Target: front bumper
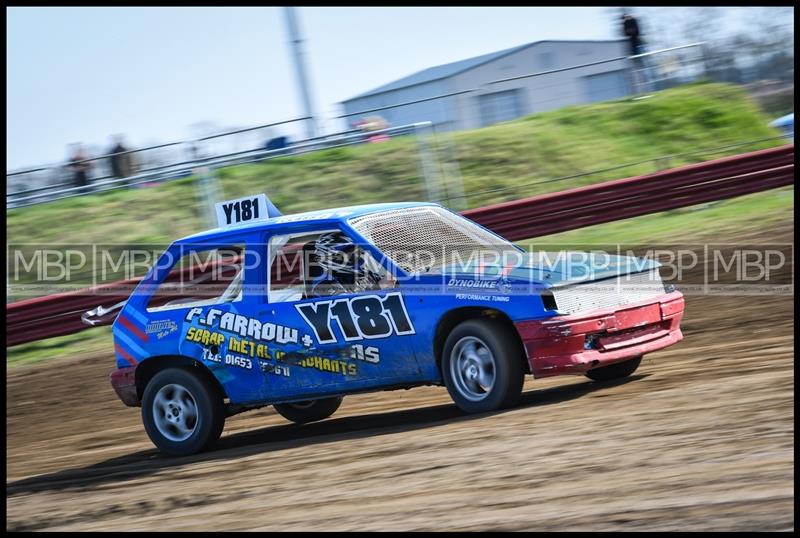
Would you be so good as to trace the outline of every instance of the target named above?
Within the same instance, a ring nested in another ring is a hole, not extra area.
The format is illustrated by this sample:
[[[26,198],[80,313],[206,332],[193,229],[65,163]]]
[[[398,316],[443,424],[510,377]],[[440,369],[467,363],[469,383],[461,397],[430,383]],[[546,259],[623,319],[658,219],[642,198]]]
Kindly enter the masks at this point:
[[[110,373],[111,384],[118,396],[125,405],[133,407],[141,406],[138,396],[135,380],[135,372],[136,366],[118,368]]]
[[[536,378],[568,374],[583,374],[590,369],[622,361],[672,345],[683,338],[680,327],[684,309],[684,298],[680,292],[675,291],[646,301],[609,309],[545,319],[519,322],[515,324],[526,350],[531,371]]]

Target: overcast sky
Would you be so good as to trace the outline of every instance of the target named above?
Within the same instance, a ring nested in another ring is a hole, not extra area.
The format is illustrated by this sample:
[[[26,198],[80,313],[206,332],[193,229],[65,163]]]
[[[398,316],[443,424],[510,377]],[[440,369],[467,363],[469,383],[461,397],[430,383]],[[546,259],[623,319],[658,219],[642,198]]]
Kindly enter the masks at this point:
[[[66,144],[77,141],[108,148],[111,134],[122,132],[133,147],[185,139],[197,134],[192,125],[206,121],[223,127],[259,125],[302,115],[282,8],[259,8],[7,8],[7,167],[11,169],[61,161],[67,156]],[[340,126],[331,119],[341,112],[337,102],[421,69],[542,39],[617,39],[619,28],[607,8],[324,8],[298,8],[315,110],[326,132]],[[733,16],[727,24],[736,25],[738,19]],[[640,10],[645,22],[648,10]]]

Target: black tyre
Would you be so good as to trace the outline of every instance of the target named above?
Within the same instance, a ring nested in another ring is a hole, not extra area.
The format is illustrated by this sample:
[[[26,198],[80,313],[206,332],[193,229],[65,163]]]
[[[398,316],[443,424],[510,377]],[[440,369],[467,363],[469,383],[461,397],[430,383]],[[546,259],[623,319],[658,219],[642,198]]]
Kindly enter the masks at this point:
[[[218,388],[201,375],[188,368],[168,368],[156,374],[147,385],[144,391],[142,402],[142,417],[146,432],[157,448],[170,455],[182,456],[197,453],[211,446],[220,436],[224,426],[225,417],[223,397]]]
[[[587,371],[585,375],[591,379],[597,381],[607,381],[624,378],[635,372],[640,364],[643,356],[640,356],[621,362],[597,368]]]
[[[442,373],[445,384],[451,397],[457,406],[465,412],[474,413],[486,412],[515,405],[519,400],[524,380],[524,366],[525,356],[514,330],[502,322],[486,318],[465,321],[454,328],[448,336],[443,349],[442,364]]]
[[[285,418],[293,422],[301,424],[322,420],[331,416],[341,405],[343,398],[342,396],[298,402],[278,404],[274,404],[275,410]]]

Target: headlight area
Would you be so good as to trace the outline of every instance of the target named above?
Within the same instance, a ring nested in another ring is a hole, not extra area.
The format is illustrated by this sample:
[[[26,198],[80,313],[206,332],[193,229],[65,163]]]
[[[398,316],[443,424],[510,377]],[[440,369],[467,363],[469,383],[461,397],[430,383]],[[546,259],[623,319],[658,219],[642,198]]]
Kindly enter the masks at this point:
[[[539,294],[544,310],[557,311],[557,306],[556,301],[554,295],[552,291],[548,289],[543,291]]]

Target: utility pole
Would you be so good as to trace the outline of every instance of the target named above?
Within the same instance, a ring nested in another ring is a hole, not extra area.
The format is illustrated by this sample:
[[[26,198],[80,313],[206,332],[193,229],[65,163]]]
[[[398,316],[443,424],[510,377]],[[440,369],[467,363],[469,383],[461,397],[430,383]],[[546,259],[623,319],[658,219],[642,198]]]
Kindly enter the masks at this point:
[[[308,82],[304,61],[302,49],[302,44],[303,40],[300,36],[295,7],[284,7],[284,11],[290,40],[290,45],[294,54],[294,62],[296,73],[302,96],[305,114],[309,119],[306,120],[306,135],[308,139],[316,137],[315,123]]]

